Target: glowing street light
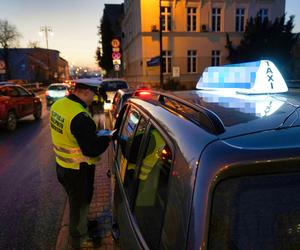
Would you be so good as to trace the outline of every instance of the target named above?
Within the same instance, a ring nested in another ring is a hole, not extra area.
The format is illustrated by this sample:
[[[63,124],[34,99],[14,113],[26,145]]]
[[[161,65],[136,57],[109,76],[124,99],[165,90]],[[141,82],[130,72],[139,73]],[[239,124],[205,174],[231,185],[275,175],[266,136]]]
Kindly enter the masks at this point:
[[[40,35],[41,35],[45,34],[46,44],[47,51],[47,55],[48,67],[49,79],[51,79],[51,73],[50,60],[49,55],[48,38],[48,34],[53,35],[53,32],[51,27],[46,25],[45,25],[40,28],[40,33],[39,31]]]

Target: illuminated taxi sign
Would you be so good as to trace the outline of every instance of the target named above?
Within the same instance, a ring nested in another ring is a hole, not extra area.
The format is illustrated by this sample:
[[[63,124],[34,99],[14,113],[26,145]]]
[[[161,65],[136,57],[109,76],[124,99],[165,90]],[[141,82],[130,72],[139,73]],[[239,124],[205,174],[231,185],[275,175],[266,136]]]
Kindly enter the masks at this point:
[[[242,94],[255,94],[278,93],[287,92],[288,90],[286,83],[281,74],[277,68],[270,60],[266,60],[244,63],[210,67],[206,68],[198,82],[196,86],[197,89],[212,90],[222,90],[226,89],[235,91]]]

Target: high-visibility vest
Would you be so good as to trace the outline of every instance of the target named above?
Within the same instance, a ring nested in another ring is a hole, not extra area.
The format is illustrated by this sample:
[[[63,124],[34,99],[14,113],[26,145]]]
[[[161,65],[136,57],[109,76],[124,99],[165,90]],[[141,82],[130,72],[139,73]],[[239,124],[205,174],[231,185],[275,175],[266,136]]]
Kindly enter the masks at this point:
[[[89,164],[89,165],[94,164],[99,161],[100,157],[92,157],[84,156],[78,144],[76,139],[72,133],[70,127],[72,119],[79,113],[83,112],[92,119],[91,115],[88,112],[80,103],[71,100],[65,97],[55,102],[52,106],[50,110],[50,123],[51,133],[54,150],[56,157],[56,162],[61,166],[65,168],[74,169],[80,169],[80,163],[85,162]]]
[[[151,153],[146,155],[142,162],[142,165],[140,169],[139,178],[140,180],[144,180],[145,181],[155,165],[159,159],[159,154],[165,145],[165,141],[164,140],[156,129],[150,131],[151,136],[155,137],[151,139],[150,140],[149,144],[151,143],[155,143],[154,149]],[[151,147],[151,145],[148,145],[148,147]]]

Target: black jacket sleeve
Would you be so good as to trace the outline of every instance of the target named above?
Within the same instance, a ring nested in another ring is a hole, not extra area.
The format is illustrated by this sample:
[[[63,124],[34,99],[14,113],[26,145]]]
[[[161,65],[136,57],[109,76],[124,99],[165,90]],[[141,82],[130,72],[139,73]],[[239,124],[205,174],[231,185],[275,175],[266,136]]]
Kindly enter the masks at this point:
[[[96,132],[96,126],[94,122],[91,117],[86,114],[87,113],[82,112],[75,116],[71,122],[71,132],[74,136],[76,139],[83,154],[84,155],[90,157],[94,157],[98,156],[105,151],[108,146],[110,141],[110,137],[105,136],[97,137]]]

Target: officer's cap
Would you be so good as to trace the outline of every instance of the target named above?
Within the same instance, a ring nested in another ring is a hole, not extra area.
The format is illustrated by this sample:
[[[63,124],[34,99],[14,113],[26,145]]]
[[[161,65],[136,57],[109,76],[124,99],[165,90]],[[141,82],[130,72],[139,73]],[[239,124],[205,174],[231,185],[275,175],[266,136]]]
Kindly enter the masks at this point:
[[[98,78],[85,78],[81,79],[77,79],[73,81],[77,84],[76,85],[83,87],[86,87],[92,89],[93,91],[97,91],[98,88],[102,82],[102,80]]]

